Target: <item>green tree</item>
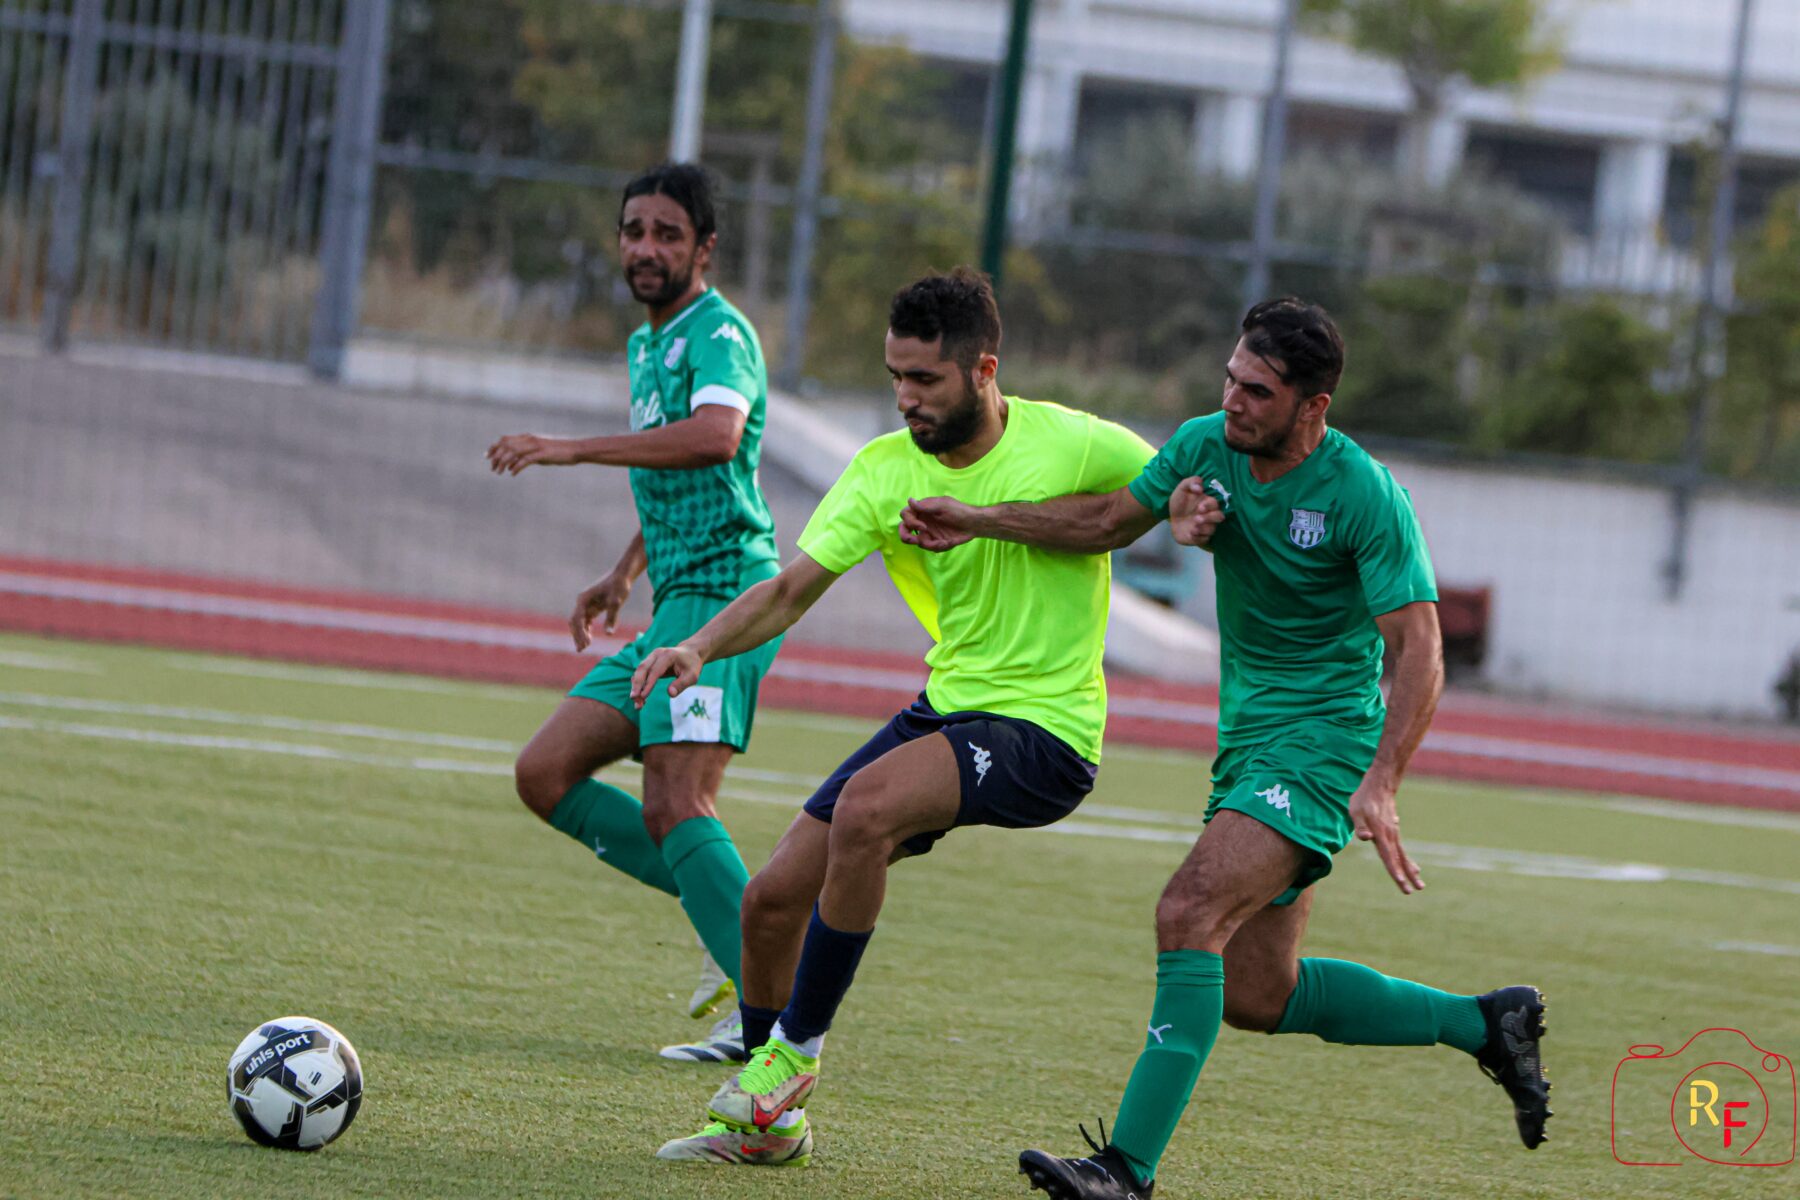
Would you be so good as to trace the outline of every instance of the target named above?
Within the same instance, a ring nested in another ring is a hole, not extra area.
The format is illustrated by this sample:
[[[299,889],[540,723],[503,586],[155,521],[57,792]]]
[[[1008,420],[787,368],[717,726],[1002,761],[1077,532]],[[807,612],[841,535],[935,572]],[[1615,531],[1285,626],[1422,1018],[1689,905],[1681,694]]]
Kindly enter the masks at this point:
[[[1392,61],[1402,70],[1413,104],[1401,148],[1402,173],[1416,182],[1425,179],[1429,130],[1444,110],[1450,87],[1460,80],[1482,87],[1518,87],[1554,67],[1560,58],[1563,34],[1547,20],[1548,0],[1301,0],[1302,13],[1309,25],[1365,53]]]
[[[1610,298],[1597,297],[1543,306],[1526,313],[1509,332],[1517,360],[1501,373],[1484,406],[1483,440],[1494,448],[1511,451],[1602,457],[1639,461],[1670,461],[1680,444],[1685,422],[1679,398],[1657,387],[1657,377],[1669,362],[1671,338]]]
[[[1734,474],[1792,481],[1800,476],[1800,185],[1778,194],[1760,226],[1742,240],[1737,250],[1735,270],[1736,307],[1727,324],[1727,371],[1718,429],[1713,438],[1717,465]]]

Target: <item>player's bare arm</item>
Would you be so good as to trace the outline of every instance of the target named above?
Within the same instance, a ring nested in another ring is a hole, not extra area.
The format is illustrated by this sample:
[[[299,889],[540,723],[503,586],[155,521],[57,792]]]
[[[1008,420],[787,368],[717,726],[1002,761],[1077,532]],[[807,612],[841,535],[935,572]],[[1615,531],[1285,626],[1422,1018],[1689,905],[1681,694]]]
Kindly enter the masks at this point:
[[[1128,546],[1157,524],[1160,519],[1136,499],[1126,487],[1105,494],[1072,494],[1036,502],[1016,502],[977,508],[945,496],[911,500],[901,514],[900,535],[904,542],[932,552],[942,552],[981,536],[1069,553],[1102,553]]]
[[[719,404],[703,404],[690,418],[639,432],[581,439],[548,437],[531,434],[511,434],[498,439],[486,452],[490,468],[497,474],[516,475],[530,466],[565,466],[585,464],[654,469],[696,469],[730,462],[736,455],[745,424],[745,414],[732,407]]]
[[[1209,548],[1211,537],[1225,518],[1225,511],[1218,498],[1206,490],[1205,482],[1197,477],[1189,477],[1181,482],[1171,495],[1169,502],[1169,523],[1176,543],[1205,549]]]
[[[1374,760],[1348,805],[1357,838],[1374,843],[1381,860],[1404,895],[1425,887],[1418,866],[1407,856],[1400,841],[1396,793],[1407,766],[1426,733],[1441,694],[1443,682],[1442,646],[1436,602],[1418,601],[1374,618],[1392,655],[1387,715]]]
[[[655,650],[637,667],[632,680],[632,700],[641,709],[657,679],[673,676],[668,693],[676,696],[698,680],[701,667],[707,662],[745,653],[786,632],[825,592],[840,575],[828,571],[802,551],[773,578],[749,588],[684,643]]]
[[[576,650],[585,650],[591,642],[591,625],[597,619],[603,618],[603,628],[606,634],[613,633],[619,611],[628,597],[636,580],[647,568],[647,558],[641,530],[634,536],[611,571],[596,580],[579,594],[569,622]]]

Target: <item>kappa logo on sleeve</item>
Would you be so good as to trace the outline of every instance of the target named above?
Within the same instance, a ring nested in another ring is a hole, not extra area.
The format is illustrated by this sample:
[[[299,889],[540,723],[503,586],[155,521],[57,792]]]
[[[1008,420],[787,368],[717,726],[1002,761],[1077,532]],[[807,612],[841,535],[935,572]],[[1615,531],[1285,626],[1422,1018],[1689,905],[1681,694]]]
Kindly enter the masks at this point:
[[[727,323],[721,325],[710,335],[713,340],[722,338],[734,342],[741,348],[748,350],[747,345],[740,330],[735,325]]]

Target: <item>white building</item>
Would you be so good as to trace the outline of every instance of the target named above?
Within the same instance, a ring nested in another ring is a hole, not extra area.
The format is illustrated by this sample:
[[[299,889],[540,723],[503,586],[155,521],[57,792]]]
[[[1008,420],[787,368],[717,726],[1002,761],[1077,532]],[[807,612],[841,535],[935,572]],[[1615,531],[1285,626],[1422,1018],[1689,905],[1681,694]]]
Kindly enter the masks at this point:
[[[1697,161],[1687,148],[1722,116],[1737,7],[1735,0],[1551,0],[1554,22],[1566,33],[1561,67],[1518,93],[1462,89],[1430,134],[1429,171],[1442,178],[1467,160],[1511,181],[1561,214],[1573,232],[1564,269],[1582,279],[1648,287],[1679,278],[1693,238]],[[1271,83],[1278,0],[1037,0],[1019,127],[1019,152],[1025,164],[1057,170],[1077,161],[1082,147],[1136,113],[1171,111],[1191,123],[1198,166],[1242,177],[1255,171],[1263,107]],[[1397,68],[1304,33],[1294,44],[1290,75],[1290,132],[1294,146],[1353,145],[1376,157],[1393,157],[1410,97]],[[1756,0],[1741,128],[1740,220],[1755,220],[1776,189],[1800,178],[1800,0]],[[848,29],[858,39],[906,46],[923,57],[991,72],[1003,53],[1008,0],[845,0]]]

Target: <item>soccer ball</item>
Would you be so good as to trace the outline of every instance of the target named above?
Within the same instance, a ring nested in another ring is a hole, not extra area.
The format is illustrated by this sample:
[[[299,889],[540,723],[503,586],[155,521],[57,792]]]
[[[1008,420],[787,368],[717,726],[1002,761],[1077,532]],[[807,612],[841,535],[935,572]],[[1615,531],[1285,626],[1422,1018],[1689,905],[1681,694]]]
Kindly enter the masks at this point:
[[[228,1101],[232,1112],[251,1139],[265,1146],[295,1150],[316,1150],[340,1136],[352,1123],[362,1100],[362,1073],[357,1053],[345,1037],[329,1024],[300,1015],[263,1023],[239,1044],[228,1065]]]

